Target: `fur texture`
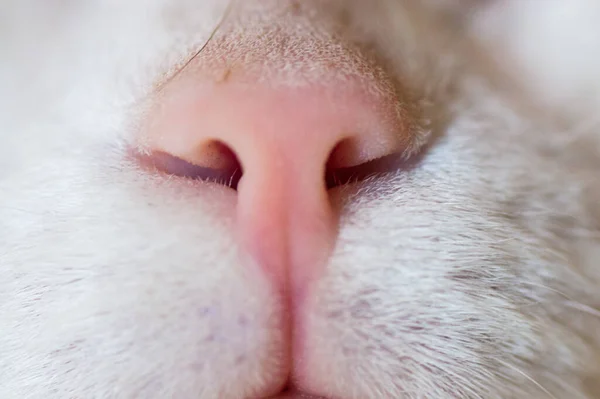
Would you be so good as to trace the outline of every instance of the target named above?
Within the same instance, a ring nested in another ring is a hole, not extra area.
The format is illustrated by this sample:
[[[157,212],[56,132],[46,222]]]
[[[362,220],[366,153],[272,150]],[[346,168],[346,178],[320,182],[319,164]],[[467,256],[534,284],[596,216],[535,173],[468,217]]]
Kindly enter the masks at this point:
[[[299,84],[305,79],[321,79],[331,62],[339,79],[355,70],[358,55],[377,63],[413,98],[421,131],[428,132],[424,155],[408,168],[330,192],[340,211],[339,237],[331,261],[294,317],[303,348],[301,358],[295,357],[286,331],[287,315],[265,276],[243,265],[233,232],[234,196],[222,187],[149,173],[127,156],[138,109],[155,85],[178,68],[207,40],[227,10],[226,0],[156,0],[125,2],[31,1],[0,5],[0,331],[0,398],[255,398],[276,393],[291,373],[302,390],[333,399],[395,398],[592,399],[600,397],[600,139],[596,113],[600,91],[597,47],[600,31],[596,23],[600,8],[591,0],[545,2],[543,6],[532,0],[489,1],[467,16],[461,8],[474,3],[337,0],[237,1],[237,17],[222,25],[204,61],[210,64],[224,59],[257,70],[262,80]],[[289,39],[286,53],[276,40],[282,37]],[[269,60],[260,66],[251,56]],[[559,9],[570,6],[569,18]]]

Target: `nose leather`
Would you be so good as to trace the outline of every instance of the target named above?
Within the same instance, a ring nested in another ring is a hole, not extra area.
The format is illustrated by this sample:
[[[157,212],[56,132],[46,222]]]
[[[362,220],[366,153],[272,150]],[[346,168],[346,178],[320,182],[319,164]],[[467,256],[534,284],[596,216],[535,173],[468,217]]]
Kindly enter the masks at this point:
[[[240,167],[243,175],[237,186],[236,233],[240,246],[281,291],[297,291],[321,273],[336,242],[338,231],[337,216],[331,205],[325,175],[332,170],[352,167],[405,150],[411,139],[410,124],[402,107],[392,80],[356,48],[347,43],[329,41],[322,43],[305,37],[301,31],[266,24],[254,35],[226,31],[210,42],[188,67],[161,86],[147,115],[143,131],[144,139],[152,149],[209,169]],[[278,68],[280,58],[292,62],[286,67]],[[323,62],[323,54],[328,56],[327,64]],[[290,81],[290,74],[300,78]],[[314,52],[320,48],[321,56]],[[315,53],[314,61],[309,55]]]

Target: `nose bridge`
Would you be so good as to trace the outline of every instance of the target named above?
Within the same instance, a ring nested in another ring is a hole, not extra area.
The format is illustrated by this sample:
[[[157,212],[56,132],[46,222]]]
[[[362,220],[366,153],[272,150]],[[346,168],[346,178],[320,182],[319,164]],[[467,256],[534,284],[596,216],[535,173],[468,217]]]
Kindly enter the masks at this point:
[[[344,26],[342,7],[312,7],[311,4],[325,2],[312,0],[305,1],[277,0],[254,0],[233,2],[231,10],[212,38],[203,49],[201,55],[194,60],[194,67],[217,82],[224,82],[234,79],[238,82],[258,83],[271,85],[300,86],[308,85],[316,81],[335,83],[357,78],[370,80],[377,83],[379,90],[394,90],[384,71],[363,52],[359,46],[348,41],[343,34]]]

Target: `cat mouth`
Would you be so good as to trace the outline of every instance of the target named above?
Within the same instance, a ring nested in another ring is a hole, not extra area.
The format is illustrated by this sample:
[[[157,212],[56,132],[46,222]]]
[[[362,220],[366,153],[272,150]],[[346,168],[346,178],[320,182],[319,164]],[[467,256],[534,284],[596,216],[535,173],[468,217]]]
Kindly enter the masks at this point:
[[[321,396],[317,396],[297,391],[291,391],[282,393],[270,398],[268,399],[328,399],[326,398]]]
[[[264,399],[333,399],[321,395],[313,394],[309,393],[298,388],[292,385],[288,385],[281,391],[276,394]]]

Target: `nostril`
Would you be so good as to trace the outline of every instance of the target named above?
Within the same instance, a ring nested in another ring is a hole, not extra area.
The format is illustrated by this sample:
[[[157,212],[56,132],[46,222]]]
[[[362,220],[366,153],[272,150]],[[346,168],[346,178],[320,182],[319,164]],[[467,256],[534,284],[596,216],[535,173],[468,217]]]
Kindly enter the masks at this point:
[[[360,159],[364,159],[365,155],[362,153],[360,144],[358,138],[351,137],[343,140],[337,144],[331,152],[326,164],[327,169],[335,169],[351,167],[361,163]]]
[[[197,147],[193,154],[194,163],[200,166],[211,169],[220,170],[231,170],[239,167],[239,162],[236,153],[226,144],[218,140],[206,140]]]
[[[216,183],[237,190],[240,181],[244,173],[243,168],[236,154],[229,146],[218,140],[208,140],[198,147],[191,156],[192,160],[187,160],[163,151],[154,151],[147,155],[137,155],[144,163],[163,173],[181,178]],[[332,151],[326,164],[324,180],[328,190],[337,187],[361,181],[368,178],[396,170],[402,167],[405,162],[401,153],[392,154],[357,164],[359,160],[367,158],[361,151],[360,143],[356,139],[348,138],[339,143]]]
[[[393,153],[374,159],[370,159],[368,154],[363,153],[362,149],[363,147],[357,138],[347,138],[337,144],[331,153],[327,162],[325,172],[325,181],[327,189],[331,189],[336,187],[361,181],[370,177],[394,171],[402,167],[404,161],[401,152]]]
[[[233,150],[223,143],[216,140],[206,142],[198,148],[196,152],[193,156],[193,160],[189,161],[162,151],[156,151],[142,157],[145,162],[161,172],[171,175],[183,178],[218,183],[236,190],[243,174],[242,166]]]
[[[396,171],[404,167],[407,162],[399,152],[398,154],[392,154],[354,166],[337,168],[327,168],[325,174],[325,182],[328,190],[337,187],[362,181],[369,178]]]

